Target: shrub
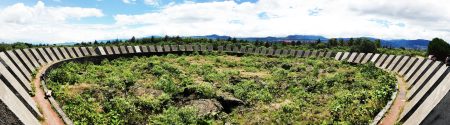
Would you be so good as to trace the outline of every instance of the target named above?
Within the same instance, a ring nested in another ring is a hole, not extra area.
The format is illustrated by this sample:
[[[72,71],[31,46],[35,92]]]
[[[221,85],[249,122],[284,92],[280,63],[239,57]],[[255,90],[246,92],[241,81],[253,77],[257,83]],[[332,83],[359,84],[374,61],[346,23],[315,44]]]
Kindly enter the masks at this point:
[[[434,55],[437,59],[438,60],[443,61],[447,58],[446,57],[450,55],[450,45],[446,42],[443,40],[439,38],[435,38],[429,43],[427,53],[429,55]]]
[[[362,39],[361,43],[356,45],[354,45],[352,46],[350,51],[353,52],[369,53],[373,53],[377,52],[377,48],[375,44],[371,41],[367,39]]]
[[[170,124],[171,125],[176,125],[193,124],[197,124],[202,123],[203,120],[199,117],[197,115],[197,111],[195,108],[191,107],[186,107],[178,108],[174,107],[170,107],[167,109],[161,114],[154,116],[149,117],[149,124],[164,125]]]

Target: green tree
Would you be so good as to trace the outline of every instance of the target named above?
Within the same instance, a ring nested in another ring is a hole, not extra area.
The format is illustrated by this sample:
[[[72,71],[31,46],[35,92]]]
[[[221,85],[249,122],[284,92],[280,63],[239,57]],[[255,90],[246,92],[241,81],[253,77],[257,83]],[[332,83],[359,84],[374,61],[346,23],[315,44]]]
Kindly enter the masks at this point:
[[[345,45],[344,40],[342,37],[340,40],[339,38],[339,44],[340,46],[344,46]]]
[[[136,41],[136,39],[134,35],[130,40],[131,43],[135,43]]]
[[[374,43],[368,39],[364,38],[362,38],[358,41],[360,41],[360,44],[355,44],[355,45],[351,47],[351,51],[354,52],[371,53],[375,53],[377,51],[377,47],[376,47],[375,43]]]
[[[447,42],[442,39],[438,38],[435,38],[429,43],[427,53],[428,55],[432,55],[436,56],[437,60],[439,60],[443,61],[450,53],[450,46]]]
[[[380,39],[376,39],[375,42],[376,47],[379,48],[381,47],[381,40]]]
[[[348,46],[353,46],[354,42],[354,39],[352,38],[350,38],[348,42]]]

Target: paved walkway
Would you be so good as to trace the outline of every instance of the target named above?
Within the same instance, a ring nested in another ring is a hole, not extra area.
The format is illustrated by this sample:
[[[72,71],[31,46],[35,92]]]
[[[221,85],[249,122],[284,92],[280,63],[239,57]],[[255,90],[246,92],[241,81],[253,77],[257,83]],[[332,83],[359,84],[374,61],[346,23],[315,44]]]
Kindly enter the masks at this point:
[[[402,110],[406,103],[406,94],[407,90],[406,87],[406,83],[401,76],[397,76],[398,86],[398,90],[399,88],[398,94],[395,100],[391,106],[389,110],[385,115],[381,122],[380,121],[379,125],[394,125],[397,121]]]
[[[41,79],[40,79],[42,74],[48,67],[52,65],[53,64],[48,64],[40,68],[32,82],[34,83],[35,90],[36,92],[34,97],[33,98],[38,105],[39,108],[43,115],[44,119],[41,123],[43,124],[41,125],[64,125],[64,123],[62,119],[59,116],[53,109],[51,104],[50,103],[46,98],[45,100],[45,93],[41,87]]]

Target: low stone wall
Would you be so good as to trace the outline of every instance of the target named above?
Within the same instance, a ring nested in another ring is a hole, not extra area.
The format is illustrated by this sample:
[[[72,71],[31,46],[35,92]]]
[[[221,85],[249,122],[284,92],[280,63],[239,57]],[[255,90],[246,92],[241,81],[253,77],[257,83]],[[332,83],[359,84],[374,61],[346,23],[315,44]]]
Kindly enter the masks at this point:
[[[0,92],[0,123],[10,124],[10,122],[15,122],[28,125],[39,124],[37,118],[42,116],[28,93],[32,91],[30,81],[31,81],[33,72],[41,66],[61,60],[70,61],[98,61],[104,58],[116,58],[120,56],[147,56],[153,54],[180,53],[200,52],[215,51],[236,54],[253,54],[279,57],[288,56],[301,58],[302,57],[326,57],[349,62],[362,64],[370,62],[374,63],[377,67],[397,73],[402,76],[407,80],[410,90],[408,94],[408,102],[401,116],[400,122],[407,124],[434,123],[450,123],[450,117],[448,111],[450,105],[446,104],[450,99],[450,95],[447,95],[450,89],[450,69],[441,62],[415,57],[369,53],[332,52],[301,50],[295,50],[277,49],[261,47],[241,47],[228,45],[224,46],[200,45],[152,45],[148,46],[109,46],[87,47],[60,47],[38,48],[20,49],[4,52],[0,52],[0,71],[1,77],[0,89],[5,89]]]

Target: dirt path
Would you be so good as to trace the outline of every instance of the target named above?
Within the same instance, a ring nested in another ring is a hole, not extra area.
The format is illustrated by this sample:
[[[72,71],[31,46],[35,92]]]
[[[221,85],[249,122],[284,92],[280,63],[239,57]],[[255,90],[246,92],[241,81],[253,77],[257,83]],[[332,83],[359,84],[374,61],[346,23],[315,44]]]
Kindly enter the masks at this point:
[[[36,88],[36,92],[34,97],[33,98],[40,108],[40,109],[42,112],[44,119],[41,123],[43,125],[64,125],[64,123],[62,119],[59,116],[53,109],[51,104],[50,103],[46,98],[45,100],[45,93],[41,87],[41,78],[40,80],[42,73],[52,64],[48,64],[46,65],[41,67],[37,73],[35,78],[33,79],[34,87]]]
[[[398,94],[395,100],[389,110],[379,124],[380,125],[394,125],[397,121],[402,110],[406,103],[406,92],[407,92],[406,88],[406,84],[402,77],[398,76],[397,75],[398,86],[398,90],[399,88]]]

